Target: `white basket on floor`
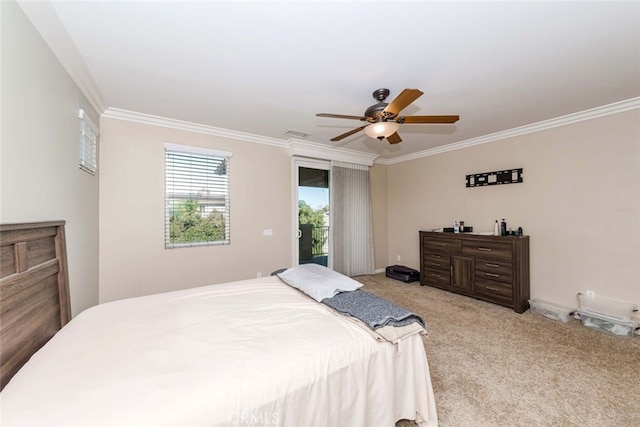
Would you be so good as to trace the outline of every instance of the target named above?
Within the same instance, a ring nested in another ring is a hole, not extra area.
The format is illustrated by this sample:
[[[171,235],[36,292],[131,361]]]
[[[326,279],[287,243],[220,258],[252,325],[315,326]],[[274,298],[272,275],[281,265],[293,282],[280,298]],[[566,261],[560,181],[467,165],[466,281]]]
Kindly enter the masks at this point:
[[[588,295],[580,293],[578,297],[580,304],[578,313],[584,326],[599,330],[607,331],[620,336],[632,336],[637,326],[636,322],[632,319],[632,315],[637,309],[636,304],[593,295]]]

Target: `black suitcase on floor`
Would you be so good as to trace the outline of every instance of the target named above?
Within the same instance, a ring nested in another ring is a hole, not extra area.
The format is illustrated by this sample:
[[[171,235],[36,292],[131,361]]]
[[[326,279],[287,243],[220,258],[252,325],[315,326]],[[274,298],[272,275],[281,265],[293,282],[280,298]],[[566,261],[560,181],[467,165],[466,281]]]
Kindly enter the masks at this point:
[[[404,266],[398,265],[394,265],[386,268],[386,277],[392,278],[398,280],[408,283],[418,281],[420,277],[418,271]]]

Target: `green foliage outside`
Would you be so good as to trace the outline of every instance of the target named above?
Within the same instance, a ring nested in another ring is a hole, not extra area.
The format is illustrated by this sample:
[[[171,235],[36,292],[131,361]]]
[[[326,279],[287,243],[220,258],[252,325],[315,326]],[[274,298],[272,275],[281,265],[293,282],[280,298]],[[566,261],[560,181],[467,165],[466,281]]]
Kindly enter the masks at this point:
[[[311,224],[315,227],[324,227],[324,216],[327,211],[328,213],[328,206],[315,210],[310,207],[304,200],[299,200],[299,224]]]
[[[213,242],[221,241],[225,240],[225,222],[224,215],[218,211],[214,211],[207,216],[203,216],[200,212],[200,206],[198,200],[190,200],[178,203],[170,212],[170,244]]]

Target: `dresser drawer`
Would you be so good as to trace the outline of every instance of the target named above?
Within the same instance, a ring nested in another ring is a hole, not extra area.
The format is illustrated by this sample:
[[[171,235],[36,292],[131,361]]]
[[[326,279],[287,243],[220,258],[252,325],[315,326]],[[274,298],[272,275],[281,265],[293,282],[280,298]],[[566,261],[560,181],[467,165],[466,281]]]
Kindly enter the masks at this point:
[[[441,254],[425,252],[423,256],[423,263],[425,268],[445,270],[448,271],[450,270],[450,256],[447,254]]]
[[[462,252],[464,255],[484,258],[498,259],[510,261],[512,260],[512,256],[513,250],[511,242],[507,241],[464,241],[462,247]]]
[[[450,286],[450,271],[441,270],[428,268],[426,268],[422,276],[422,283],[429,285],[439,285]]]
[[[511,284],[504,283],[491,280],[476,278],[475,283],[475,292],[479,294],[501,303],[512,304],[513,296],[513,290]]]
[[[476,278],[483,279],[494,280],[504,282],[509,284],[513,282],[513,265],[509,262],[498,260],[491,260],[476,258],[475,265],[475,274]]]
[[[425,238],[423,242],[425,252],[431,252],[451,254],[460,254],[461,252],[462,243],[459,239],[455,239]]]

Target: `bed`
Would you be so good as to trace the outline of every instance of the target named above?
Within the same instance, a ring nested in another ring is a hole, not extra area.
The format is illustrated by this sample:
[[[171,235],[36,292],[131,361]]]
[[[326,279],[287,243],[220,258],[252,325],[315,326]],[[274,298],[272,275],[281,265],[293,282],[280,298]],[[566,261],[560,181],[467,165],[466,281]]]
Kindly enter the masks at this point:
[[[437,426],[434,397],[422,338],[417,333],[397,343],[379,342],[362,328],[281,281],[277,276],[246,280],[105,303],[86,310],[65,325],[66,316],[53,316],[51,329],[61,329],[16,373],[0,393],[1,421],[2,426],[240,426],[257,425],[306,426],[393,426],[398,419],[415,419],[420,426]],[[3,316],[16,301],[4,299],[6,285],[15,283],[16,276],[39,266],[6,275],[3,267],[1,310]],[[8,329],[2,322],[2,336],[14,336],[22,327],[23,318]],[[17,253],[16,242],[5,245],[5,231],[9,230],[2,226],[3,265],[6,252]],[[64,304],[68,313],[68,292],[58,291],[56,311]],[[66,288],[66,268],[60,268],[61,258],[56,258],[60,272]],[[56,233],[64,232],[63,224],[58,224],[53,239],[63,239]],[[21,307],[29,304],[26,299],[20,299]],[[1,354],[4,364],[5,346]]]

